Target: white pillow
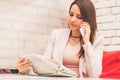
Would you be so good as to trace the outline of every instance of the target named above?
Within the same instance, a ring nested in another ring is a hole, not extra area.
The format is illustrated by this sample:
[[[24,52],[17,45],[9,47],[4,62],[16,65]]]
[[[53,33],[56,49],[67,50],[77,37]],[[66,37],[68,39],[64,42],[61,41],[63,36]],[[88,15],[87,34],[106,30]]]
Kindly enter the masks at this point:
[[[24,57],[26,57],[26,58],[31,60],[32,62],[32,66],[30,68],[26,69],[25,73],[26,71],[26,74],[36,75],[51,76],[67,76],[65,77],[69,76],[68,77],[76,76],[76,73],[63,65],[60,64],[60,63],[53,60],[45,57],[41,55],[31,54]]]

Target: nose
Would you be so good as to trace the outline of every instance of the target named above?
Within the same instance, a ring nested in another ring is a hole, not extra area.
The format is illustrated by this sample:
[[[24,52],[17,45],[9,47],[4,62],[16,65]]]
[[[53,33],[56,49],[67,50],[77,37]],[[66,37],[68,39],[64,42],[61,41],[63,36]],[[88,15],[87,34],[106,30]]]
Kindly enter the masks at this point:
[[[71,20],[73,23],[76,19],[76,17],[74,16],[73,17],[72,15]]]

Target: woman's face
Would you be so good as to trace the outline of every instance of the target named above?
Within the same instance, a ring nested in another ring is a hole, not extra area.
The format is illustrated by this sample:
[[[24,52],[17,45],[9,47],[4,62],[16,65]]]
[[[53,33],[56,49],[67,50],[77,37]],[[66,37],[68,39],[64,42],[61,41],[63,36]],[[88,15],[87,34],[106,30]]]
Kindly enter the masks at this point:
[[[68,22],[69,26],[71,30],[79,30],[81,23],[82,25],[83,20],[82,19],[80,10],[78,6],[76,5],[78,4],[73,4],[69,13]]]

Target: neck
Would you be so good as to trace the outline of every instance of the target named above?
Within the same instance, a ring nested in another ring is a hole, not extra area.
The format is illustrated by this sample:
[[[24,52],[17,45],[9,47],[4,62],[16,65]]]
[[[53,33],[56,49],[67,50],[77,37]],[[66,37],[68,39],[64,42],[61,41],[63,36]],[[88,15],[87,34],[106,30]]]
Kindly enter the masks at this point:
[[[71,31],[70,36],[70,37],[79,38],[80,38],[80,32],[78,31]]]

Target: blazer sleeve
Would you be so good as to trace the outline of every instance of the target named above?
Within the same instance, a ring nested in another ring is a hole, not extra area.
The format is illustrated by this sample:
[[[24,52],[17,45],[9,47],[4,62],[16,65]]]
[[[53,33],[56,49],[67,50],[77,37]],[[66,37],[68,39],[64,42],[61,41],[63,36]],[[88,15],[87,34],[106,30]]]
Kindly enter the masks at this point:
[[[102,63],[103,49],[104,45],[103,47],[103,38],[104,37],[100,36],[94,41],[93,46],[89,41],[88,43],[83,45],[83,47],[85,51],[85,64],[86,72],[89,77],[99,77],[99,76],[102,72]]]
[[[55,44],[56,39],[55,35],[55,31],[54,29],[51,33],[49,38],[48,41],[47,47],[43,56],[50,58],[52,58],[52,56]]]

